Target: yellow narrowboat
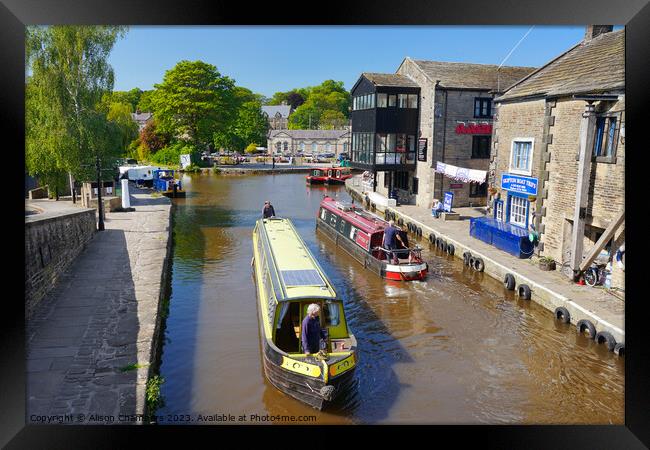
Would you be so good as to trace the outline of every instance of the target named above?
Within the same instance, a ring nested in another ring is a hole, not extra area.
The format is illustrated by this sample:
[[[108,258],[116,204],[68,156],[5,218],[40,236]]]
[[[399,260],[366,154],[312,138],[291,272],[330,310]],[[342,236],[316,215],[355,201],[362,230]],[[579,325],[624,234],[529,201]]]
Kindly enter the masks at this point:
[[[354,373],[357,361],[356,340],[348,328],[342,300],[338,297],[332,284],[301,238],[291,221],[285,218],[258,219],[253,234],[253,262],[257,296],[264,371],[269,382],[283,392],[317,409],[322,410],[346,397],[354,385]],[[321,309],[320,319],[322,329],[327,331],[326,350],[315,355],[306,355],[301,344],[301,324],[311,303],[317,303]]]

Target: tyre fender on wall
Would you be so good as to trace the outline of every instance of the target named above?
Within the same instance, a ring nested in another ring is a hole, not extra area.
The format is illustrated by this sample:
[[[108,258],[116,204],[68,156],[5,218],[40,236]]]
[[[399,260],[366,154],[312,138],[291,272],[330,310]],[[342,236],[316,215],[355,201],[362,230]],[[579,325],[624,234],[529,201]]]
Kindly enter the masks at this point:
[[[554,312],[556,319],[560,320],[563,323],[569,323],[570,321],[570,314],[566,308],[562,307],[557,307]]]
[[[465,251],[463,254],[463,261],[466,266],[471,264],[470,263],[471,254],[469,251]]]
[[[448,244],[447,249],[447,253],[451,256],[453,256],[455,251],[455,246],[454,248],[453,244]]]
[[[529,286],[525,284],[521,284],[518,288],[518,296],[522,299],[526,300],[530,300],[531,298],[531,291]]]
[[[583,334],[586,332],[591,339],[594,339],[596,335],[596,330],[594,325],[589,320],[583,319],[577,322],[576,326],[578,333]]]
[[[513,275],[509,273],[507,273],[504,278],[504,286],[506,289],[511,291],[515,289],[515,285],[516,285],[515,279]]]
[[[429,241],[431,244],[435,244],[435,242],[436,238],[434,233],[430,233],[432,234],[429,234]]]
[[[624,356],[625,348],[625,344],[623,343],[617,343],[613,351],[616,355],[620,356]]]
[[[479,257],[474,257],[474,261],[472,265],[475,271],[476,270],[478,272],[483,272],[485,266],[483,260]]]
[[[600,343],[605,343],[609,351],[613,351],[617,343],[616,342],[615,338],[609,332],[605,331],[601,331],[596,334],[595,339],[597,343],[602,344]]]

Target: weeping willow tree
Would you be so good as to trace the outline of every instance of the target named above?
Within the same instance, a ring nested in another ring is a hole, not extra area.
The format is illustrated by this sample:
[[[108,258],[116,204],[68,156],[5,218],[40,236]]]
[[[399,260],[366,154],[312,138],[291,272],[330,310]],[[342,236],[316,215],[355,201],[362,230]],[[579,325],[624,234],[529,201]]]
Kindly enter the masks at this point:
[[[114,74],[107,58],[116,41],[126,33],[126,27],[106,26],[51,26],[47,27],[27,27],[26,44],[27,79],[26,84],[26,165],[29,174],[38,178],[58,194],[73,177],[80,179],[92,179],[92,167],[97,157],[107,160],[119,154],[120,127],[114,125],[98,109],[102,96],[113,90]]]

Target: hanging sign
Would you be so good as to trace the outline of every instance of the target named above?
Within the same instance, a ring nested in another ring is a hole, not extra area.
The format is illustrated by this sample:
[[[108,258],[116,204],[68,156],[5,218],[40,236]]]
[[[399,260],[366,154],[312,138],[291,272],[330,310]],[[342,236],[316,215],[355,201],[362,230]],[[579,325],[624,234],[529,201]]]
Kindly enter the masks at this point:
[[[471,124],[467,127],[463,122],[457,125],[455,130],[456,134],[492,134],[492,124]]]
[[[531,195],[537,195],[538,187],[538,179],[505,173],[502,174],[501,185],[502,189],[514,192]]]
[[[425,162],[426,162],[427,154],[427,138],[420,138],[418,141],[418,161]]]

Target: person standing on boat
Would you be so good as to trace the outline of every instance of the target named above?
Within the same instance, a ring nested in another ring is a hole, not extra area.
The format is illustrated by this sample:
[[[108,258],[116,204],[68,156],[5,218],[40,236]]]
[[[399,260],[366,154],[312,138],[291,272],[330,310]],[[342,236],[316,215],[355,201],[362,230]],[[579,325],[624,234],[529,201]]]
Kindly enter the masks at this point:
[[[382,244],[384,249],[389,250],[387,258],[391,258],[394,264],[398,264],[399,262],[396,252],[392,251],[397,249],[397,240],[403,245],[401,246],[407,247],[399,234],[400,229],[396,227],[394,221],[390,219],[388,227],[384,229],[383,243]]]
[[[263,218],[268,218],[273,217],[276,215],[274,209],[275,208],[271,205],[270,201],[266,200],[264,205],[263,212]]]
[[[301,339],[303,350],[306,355],[317,354],[320,350],[320,342],[324,335],[323,331],[321,328],[319,316],[320,312],[320,305],[313,303],[308,306],[307,310],[307,314],[303,320],[301,330]]]

